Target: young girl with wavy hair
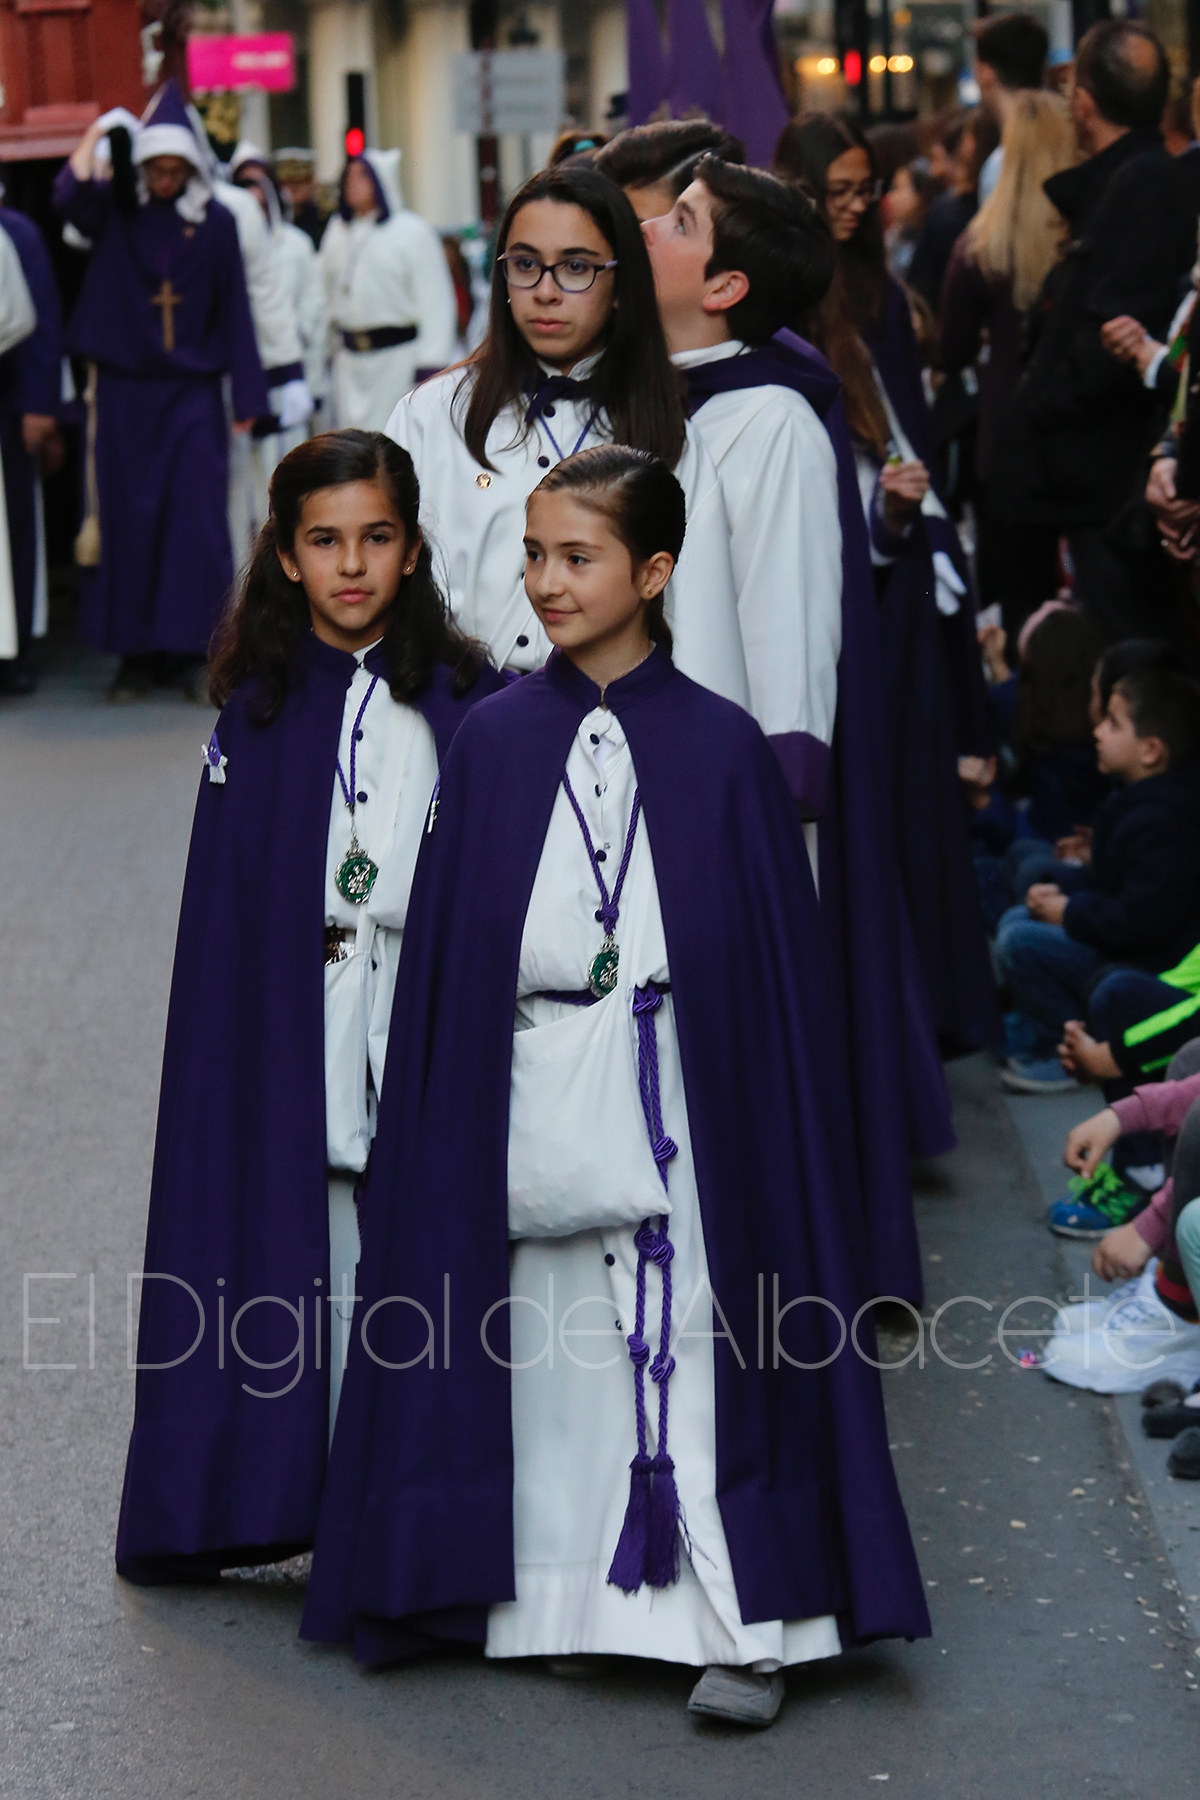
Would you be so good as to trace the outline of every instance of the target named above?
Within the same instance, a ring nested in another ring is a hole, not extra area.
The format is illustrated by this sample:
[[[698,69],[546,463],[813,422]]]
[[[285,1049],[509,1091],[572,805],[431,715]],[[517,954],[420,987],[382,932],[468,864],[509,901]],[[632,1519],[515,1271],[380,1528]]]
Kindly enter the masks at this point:
[[[136,1583],[215,1579],[222,1568],[285,1558],[311,1543],[345,1357],[359,1253],[356,1193],[370,1154],[407,900],[443,757],[467,709],[501,682],[448,619],[418,522],[419,491],[409,456],[383,435],[349,430],[311,438],[281,461],[271,483],[271,517],[214,647],[209,679],[221,712],[204,750],[168,1014],[141,1307],[136,1408],[117,1542],[117,1568]]]

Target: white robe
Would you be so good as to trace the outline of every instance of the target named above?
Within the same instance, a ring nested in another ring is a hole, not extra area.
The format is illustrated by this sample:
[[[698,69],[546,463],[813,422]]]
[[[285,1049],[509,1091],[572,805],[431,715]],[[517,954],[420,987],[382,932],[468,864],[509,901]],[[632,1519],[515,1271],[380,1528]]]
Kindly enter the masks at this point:
[[[329,314],[332,375],[332,425],[381,431],[397,400],[413,385],[419,370],[445,368],[457,355],[457,301],[439,234],[416,214],[400,207],[380,222],[375,216],[345,220],[335,213],[325,230],[320,251]],[[345,348],[342,332],[412,325],[418,333],[409,343],[362,353]]]
[[[213,188],[217,199],[235,218],[259,357],[265,371],[286,367],[301,361],[301,342],[289,272],[281,255],[281,238],[268,225],[257,197],[249,190],[218,181]],[[231,433],[228,502],[228,523],[236,573],[247,563],[266,515],[266,491],[279,455],[277,436],[255,441],[246,433]],[[268,388],[269,400],[273,406],[279,389]]]
[[[711,1299],[672,1001],[668,994],[657,1017],[663,1123],[679,1150],[668,1166],[674,1297],[668,1440],[691,1552],[681,1537],[681,1578],[670,1588],[626,1594],[606,1581],[629,1497],[629,1463],[637,1448],[633,1376],[624,1339],[634,1323],[635,1229],[583,1230],[563,1239],[525,1239],[512,1247],[510,1280],[513,1380],[515,1599],[489,1611],[487,1653],[490,1657],[611,1653],[691,1664],[738,1664],[762,1670],[839,1653],[841,1640],[833,1617],[743,1625],[716,1495],[716,1428]],[[578,990],[599,945],[596,886],[577,820],[559,789],[525,920],[518,977],[517,1029],[555,1029],[579,1010],[535,996],[545,989]],[[597,848],[608,845],[608,869],[619,864],[637,782],[632,758],[616,715],[598,707],[582,721],[566,766]],[[600,1006],[630,1007],[631,987],[670,976],[651,853],[643,819],[636,835],[616,931],[621,953],[618,990]],[[647,1279],[646,1338],[656,1354],[661,1303],[659,1272],[651,1266]],[[654,1450],[658,1389],[646,1380],[650,1450]],[[646,1126],[635,1098],[624,1128],[645,1135]],[[585,1103],[576,1126],[580,1138],[598,1129]],[[635,1060],[632,1018],[627,1053]]]
[[[527,671],[541,666],[552,649],[524,590],[525,501],[550,466],[576,450],[611,440],[603,420],[593,422],[588,404],[565,398],[519,442],[522,414],[510,407],[500,412],[487,438],[487,453],[495,473],[482,470],[466,447],[459,427],[467,396],[454,397],[464,373],[452,369],[404,397],[387,422],[386,431],[412,455],[422,490],[422,521],[433,550],[437,572],[458,625],[487,645],[497,666]],[[745,707],[749,699],[729,545],[729,529],[716,470],[695,425],[689,423],[683,454],[675,471],[687,499],[687,531],[679,566],[665,592],[665,614],[674,636],[674,662],[689,677]],[[587,360],[572,372],[582,380],[593,365]]]
[[[418,710],[394,700],[381,677],[362,718],[363,739],[356,744],[354,791],[367,796],[355,806],[358,842],[380,869],[369,897],[361,907],[347,902],[336,888],[335,874],[350,846],[351,821],[340,783],[335,777],[326,852],[325,924],[356,932],[354,942],[344,946],[344,960],[325,965],[325,1042],[327,1147],[330,1170],[330,1294],[351,1297],[334,1305],[330,1362],[331,1436],[348,1346],[359,1244],[353,1200],[354,1179],[366,1166],[382,1084],[393,995],[410,890],[439,764],[432,731]],[[351,731],[372,679],[361,662],[346,695],[338,752],[342,771],[350,782]]]
[[[36,326],[36,313],[33,300],[15,247],[7,233],[0,227],[0,354],[6,353],[32,334]],[[17,657],[19,647],[7,517],[5,507],[0,503],[0,659],[8,660]],[[37,490],[40,508],[40,483]]]

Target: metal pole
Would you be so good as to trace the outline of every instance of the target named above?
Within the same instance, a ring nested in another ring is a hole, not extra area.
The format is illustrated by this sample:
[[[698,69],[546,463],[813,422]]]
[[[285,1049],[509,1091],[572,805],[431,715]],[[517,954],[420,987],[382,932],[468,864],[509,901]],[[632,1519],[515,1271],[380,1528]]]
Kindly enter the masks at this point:
[[[894,116],[894,100],[892,74],[890,66],[892,55],[892,24],[889,0],[881,0],[881,51],[885,60],[885,67],[883,75],[883,118],[890,122]]]

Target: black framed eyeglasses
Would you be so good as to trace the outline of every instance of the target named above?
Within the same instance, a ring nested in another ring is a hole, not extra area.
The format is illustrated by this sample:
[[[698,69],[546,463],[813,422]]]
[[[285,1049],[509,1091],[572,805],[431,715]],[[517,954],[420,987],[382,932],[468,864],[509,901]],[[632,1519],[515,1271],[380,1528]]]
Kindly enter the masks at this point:
[[[883,191],[883,183],[879,178],[861,182],[836,182],[826,185],[825,198],[827,204],[835,206],[858,201],[873,205],[881,199]]]
[[[588,291],[593,285],[598,274],[617,267],[617,259],[597,264],[583,257],[571,257],[552,264],[546,264],[526,251],[502,254],[497,260],[502,266],[505,279],[509,286],[519,289],[530,290],[538,286],[547,271],[562,292],[576,294]]]

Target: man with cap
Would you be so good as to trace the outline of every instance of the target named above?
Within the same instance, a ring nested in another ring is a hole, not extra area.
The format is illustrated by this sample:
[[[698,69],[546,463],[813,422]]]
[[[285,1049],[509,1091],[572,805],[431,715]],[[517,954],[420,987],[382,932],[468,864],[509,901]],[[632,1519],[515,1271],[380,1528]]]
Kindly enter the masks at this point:
[[[227,513],[229,452],[222,380],[228,374],[236,430],[269,412],[235,222],[212,194],[207,147],[200,144],[178,85],[169,79],[154,97],[129,149],[123,128],[111,130],[112,179],[97,179],[92,158],[108,127],[105,117],[93,123],[55,181],[55,203],[60,214],[95,245],[92,259],[68,333],[69,349],[89,361],[88,516],[81,536],[82,584],[81,631],[97,648],[122,654],[110,698],[127,702],[172,676],[198,699],[204,695],[204,654],[233,576]]]
[[[327,221],[327,215],[319,204],[315,172],[315,154],[310,148],[288,147],[276,152],[274,166],[291,222],[310,239],[315,249],[319,249]]]
[[[402,205],[399,180],[400,152],[368,150],[348,161],[340,184],[338,209],[327,227],[319,253],[325,276],[331,331],[333,424],[382,431],[398,401],[427,373],[446,367],[457,355],[457,303],[442,243],[432,227]]]

